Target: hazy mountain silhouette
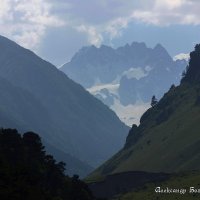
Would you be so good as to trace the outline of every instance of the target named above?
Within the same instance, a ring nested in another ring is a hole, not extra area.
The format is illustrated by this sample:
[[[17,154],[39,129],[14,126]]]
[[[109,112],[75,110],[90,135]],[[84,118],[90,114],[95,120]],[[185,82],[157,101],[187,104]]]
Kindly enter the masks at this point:
[[[58,149],[94,166],[96,166],[106,159],[118,150],[122,145],[126,136],[127,128],[111,110],[91,95],[82,87],[71,80],[66,75],[51,64],[40,58],[32,52],[1,36],[0,39],[0,75],[2,83],[0,86],[1,99],[0,97],[0,126],[17,128],[21,131],[31,130],[41,134],[42,139]]]

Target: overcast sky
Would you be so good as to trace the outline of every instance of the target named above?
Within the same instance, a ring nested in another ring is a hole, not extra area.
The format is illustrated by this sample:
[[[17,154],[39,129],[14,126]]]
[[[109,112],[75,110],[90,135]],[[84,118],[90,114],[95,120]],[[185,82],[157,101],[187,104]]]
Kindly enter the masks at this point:
[[[74,53],[83,46],[89,45],[93,44],[97,46],[104,44],[115,47],[136,41],[145,42],[148,46],[152,47],[160,42],[169,52],[173,56],[180,53],[187,53],[192,50],[194,45],[200,42],[200,0],[0,0],[0,34],[5,36],[15,41],[21,45],[34,51],[40,56],[50,61],[55,65],[59,66],[70,60]]]

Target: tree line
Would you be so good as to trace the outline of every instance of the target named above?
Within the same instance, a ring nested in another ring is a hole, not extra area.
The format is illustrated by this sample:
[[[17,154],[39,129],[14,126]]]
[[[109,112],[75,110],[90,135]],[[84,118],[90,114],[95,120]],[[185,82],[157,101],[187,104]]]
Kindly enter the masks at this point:
[[[81,181],[77,175],[71,177],[64,175],[65,168],[65,164],[62,162],[57,163],[53,157],[53,156],[47,154],[44,147],[38,134],[31,132],[27,132],[22,135],[15,129],[1,129],[0,132],[0,199],[5,200],[24,200],[22,199],[31,200],[91,200],[95,199],[88,187],[85,183]]]

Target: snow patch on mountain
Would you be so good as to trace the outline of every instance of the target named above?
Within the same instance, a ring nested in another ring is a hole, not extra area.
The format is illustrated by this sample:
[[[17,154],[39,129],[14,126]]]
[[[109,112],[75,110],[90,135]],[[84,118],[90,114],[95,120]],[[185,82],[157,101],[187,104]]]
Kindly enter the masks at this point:
[[[138,80],[148,75],[148,73],[144,71],[141,67],[137,67],[135,68],[131,68],[128,70],[123,72],[123,75],[127,75],[126,76],[128,79],[135,78]]]
[[[190,57],[190,55],[185,53],[181,53],[173,57],[174,62],[175,61],[180,60],[184,60],[189,61]]]
[[[143,113],[149,108],[150,108],[150,103],[145,103],[141,101],[137,101],[135,105],[130,104],[126,106],[123,106],[117,98],[116,100],[115,98],[114,103],[110,108],[117,114],[121,121],[122,121],[126,124],[131,127],[134,123],[135,124],[139,125],[140,121],[140,119]]]
[[[94,95],[99,94],[102,89],[106,89],[111,93],[117,95],[118,95],[118,91],[119,85],[118,83],[116,84],[99,84],[87,89],[90,93]]]
[[[110,107],[126,125],[131,126],[134,124],[140,125],[139,124],[140,118],[145,111],[150,107],[150,103],[145,103],[139,99],[134,105],[130,104],[126,106],[122,105],[119,99],[119,97],[118,90],[120,85],[118,84],[103,84],[101,85],[97,85],[87,89],[89,92],[101,100],[106,104],[105,100],[109,97],[107,96],[112,97],[112,104]]]

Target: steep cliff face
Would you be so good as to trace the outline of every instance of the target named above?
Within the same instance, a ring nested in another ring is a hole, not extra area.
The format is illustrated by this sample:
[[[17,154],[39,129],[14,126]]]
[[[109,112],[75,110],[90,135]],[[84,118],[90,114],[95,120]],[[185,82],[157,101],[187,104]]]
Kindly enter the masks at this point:
[[[156,105],[149,109],[141,118],[139,126],[134,125],[130,131],[123,149],[121,150],[103,165],[94,172],[90,177],[91,179],[98,176],[128,171],[138,171],[136,170],[152,172],[177,172],[187,170],[200,170],[200,163],[199,159],[200,155],[200,151],[199,147],[200,143],[199,137],[200,123],[199,125],[200,117],[200,86],[199,82],[200,78],[200,47],[198,44],[195,49],[191,54],[191,58],[189,64],[185,77],[182,79],[182,83],[178,87],[173,86]]]

